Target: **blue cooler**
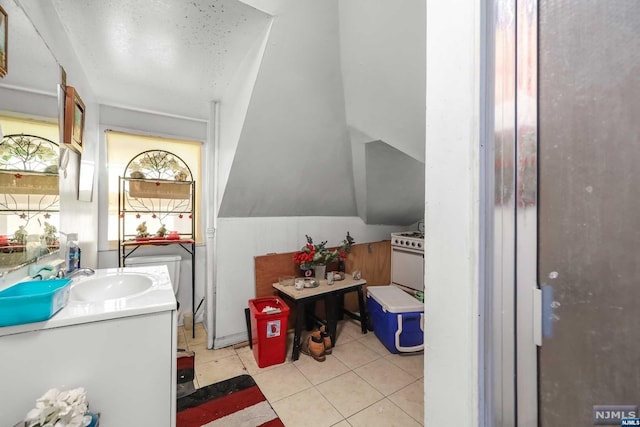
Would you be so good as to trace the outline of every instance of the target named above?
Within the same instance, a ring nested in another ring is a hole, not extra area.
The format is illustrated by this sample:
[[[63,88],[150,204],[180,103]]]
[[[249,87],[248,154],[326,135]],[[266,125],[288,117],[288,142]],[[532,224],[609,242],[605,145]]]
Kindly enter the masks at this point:
[[[374,333],[391,353],[399,353],[420,351],[424,349],[424,303],[418,300],[395,286],[369,286],[367,290],[367,309],[372,322]]]

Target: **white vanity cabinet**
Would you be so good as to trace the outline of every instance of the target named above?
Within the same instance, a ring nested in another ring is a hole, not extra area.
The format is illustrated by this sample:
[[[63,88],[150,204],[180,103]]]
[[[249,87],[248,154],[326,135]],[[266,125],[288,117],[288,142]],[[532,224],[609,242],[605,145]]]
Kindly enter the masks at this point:
[[[28,411],[34,407],[36,399],[53,387],[62,390],[85,387],[90,411],[101,413],[100,427],[117,427],[138,426],[175,427],[177,323],[175,300],[169,283],[168,290],[158,289],[157,301],[170,301],[150,309],[148,304],[139,304],[146,309],[132,308],[133,303],[122,300],[105,301],[102,307],[104,313],[82,315],[83,310],[91,311],[91,306],[70,304],[49,321],[0,329],[0,426],[12,426],[22,420]]]

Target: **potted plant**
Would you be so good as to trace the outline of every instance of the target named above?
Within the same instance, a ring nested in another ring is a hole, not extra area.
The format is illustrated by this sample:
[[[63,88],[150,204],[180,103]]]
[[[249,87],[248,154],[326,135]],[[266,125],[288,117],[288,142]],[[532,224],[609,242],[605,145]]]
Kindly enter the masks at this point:
[[[297,264],[307,277],[311,276],[311,270],[314,270],[314,276],[318,279],[324,279],[326,271],[326,266],[330,263],[340,259],[342,257],[346,257],[346,251],[347,247],[344,242],[338,249],[331,250],[326,247],[327,241],[324,241],[318,244],[314,244],[312,239],[309,235],[305,235],[307,244],[294,254],[294,262]],[[350,242],[348,247],[350,248]]]

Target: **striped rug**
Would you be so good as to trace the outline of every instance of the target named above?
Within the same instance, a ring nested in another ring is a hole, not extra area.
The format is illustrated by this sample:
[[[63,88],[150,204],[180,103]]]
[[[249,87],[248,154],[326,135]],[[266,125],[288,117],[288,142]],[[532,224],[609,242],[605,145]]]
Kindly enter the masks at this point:
[[[200,427],[204,426],[211,427],[233,426],[256,427],[285,427],[278,417],[250,375],[243,375],[204,387],[187,396],[178,399],[176,423],[177,427]]]

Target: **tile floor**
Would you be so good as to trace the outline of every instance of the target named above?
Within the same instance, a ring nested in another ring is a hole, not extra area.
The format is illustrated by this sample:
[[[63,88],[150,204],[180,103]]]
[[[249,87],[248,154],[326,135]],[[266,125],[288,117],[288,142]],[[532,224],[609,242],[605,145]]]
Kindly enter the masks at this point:
[[[324,362],[317,362],[309,356],[301,354],[299,360],[291,362],[292,333],[288,337],[287,358],[284,363],[264,368],[258,367],[251,349],[247,346],[233,346],[216,350],[207,350],[206,345],[206,333],[201,322],[195,325],[195,340],[188,325],[178,329],[178,346],[195,352],[196,388],[201,387],[242,374],[250,374],[254,379],[286,427],[306,426],[311,427],[377,427],[407,427],[423,425],[424,380],[423,375],[423,353],[399,355],[390,354],[371,331],[362,336],[359,323],[349,320],[339,322],[337,346]]]

